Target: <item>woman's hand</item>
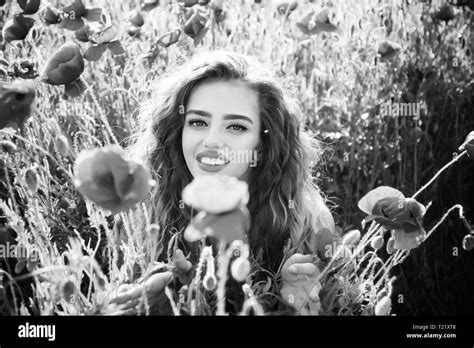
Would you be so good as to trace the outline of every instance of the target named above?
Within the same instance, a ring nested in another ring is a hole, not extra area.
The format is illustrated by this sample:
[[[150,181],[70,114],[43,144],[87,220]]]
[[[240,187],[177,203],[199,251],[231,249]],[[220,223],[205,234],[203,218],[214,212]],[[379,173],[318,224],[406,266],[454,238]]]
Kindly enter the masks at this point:
[[[125,284],[121,285],[118,290],[118,295],[110,301],[110,304],[115,304],[119,306],[119,312],[114,313],[120,315],[135,315],[139,314],[141,306],[139,306],[143,296],[145,294],[148,305],[151,307],[159,305],[163,302],[163,290],[172,278],[173,273],[168,271],[166,272],[158,273],[154,274],[143,283],[135,285]]]
[[[319,296],[321,285],[319,281],[315,282],[320,273],[319,267],[312,263],[313,259],[312,255],[293,254],[284,264],[282,270],[282,284],[280,294],[284,303],[292,307],[301,315],[318,315],[321,307]]]
[[[121,285],[118,290],[118,295],[111,300],[109,303],[119,305],[120,311],[114,314],[125,315],[134,315],[139,314],[141,306],[138,305],[143,301],[143,295],[145,295],[148,304],[150,308],[155,308],[160,312],[161,307],[169,307],[168,300],[163,290],[171,280],[174,275],[178,277],[182,284],[186,284],[192,274],[192,265],[185,257],[182,251],[177,249],[173,257],[173,262],[167,266],[168,271],[153,274],[149,277],[145,279],[144,283],[134,285],[128,284]]]

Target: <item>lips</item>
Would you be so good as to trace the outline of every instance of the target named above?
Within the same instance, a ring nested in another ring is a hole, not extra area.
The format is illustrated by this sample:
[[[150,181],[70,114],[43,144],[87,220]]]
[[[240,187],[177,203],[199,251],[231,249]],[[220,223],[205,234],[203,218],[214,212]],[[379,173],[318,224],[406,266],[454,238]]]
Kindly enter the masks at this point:
[[[222,152],[215,151],[211,151],[207,150],[209,151],[204,151],[200,153],[196,156],[196,160],[199,167],[202,171],[213,173],[218,172],[222,170],[230,163],[224,160]]]
[[[200,164],[204,164],[214,166],[220,166],[228,164],[228,162],[222,157],[224,157],[222,153],[217,151],[211,151],[207,150],[209,151],[204,151],[198,154],[197,153],[196,159]]]

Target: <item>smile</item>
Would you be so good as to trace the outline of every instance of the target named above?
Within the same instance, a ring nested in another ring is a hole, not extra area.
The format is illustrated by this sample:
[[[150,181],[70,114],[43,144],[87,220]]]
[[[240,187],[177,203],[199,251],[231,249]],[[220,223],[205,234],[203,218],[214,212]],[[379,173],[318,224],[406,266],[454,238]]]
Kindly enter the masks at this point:
[[[201,163],[213,166],[216,166],[225,165],[226,163],[223,159],[219,158],[203,157],[197,160]]]

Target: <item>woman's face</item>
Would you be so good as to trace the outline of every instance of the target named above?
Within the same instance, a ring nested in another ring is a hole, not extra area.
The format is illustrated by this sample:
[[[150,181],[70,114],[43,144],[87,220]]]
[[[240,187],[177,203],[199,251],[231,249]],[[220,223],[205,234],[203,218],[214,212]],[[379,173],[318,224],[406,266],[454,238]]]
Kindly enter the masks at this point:
[[[234,80],[230,81],[221,81],[205,82],[194,88],[189,98],[185,110],[185,124],[183,129],[182,140],[183,154],[187,165],[193,177],[200,175],[209,175],[222,174],[236,177],[241,180],[248,181],[249,172],[257,163],[257,149],[260,139],[260,131],[261,123],[259,114],[258,99],[258,94],[240,81]]]

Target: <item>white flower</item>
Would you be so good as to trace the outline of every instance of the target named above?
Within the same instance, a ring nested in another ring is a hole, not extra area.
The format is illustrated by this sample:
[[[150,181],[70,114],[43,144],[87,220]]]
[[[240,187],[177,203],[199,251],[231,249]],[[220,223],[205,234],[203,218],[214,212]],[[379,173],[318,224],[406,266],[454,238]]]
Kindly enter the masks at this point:
[[[198,176],[183,190],[182,196],[185,203],[197,209],[205,211],[209,213],[218,214],[231,211],[242,204],[247,205],[249,198],[248,186],[246,182],[240,181],[236,178],[223,175],[204,175]]]

